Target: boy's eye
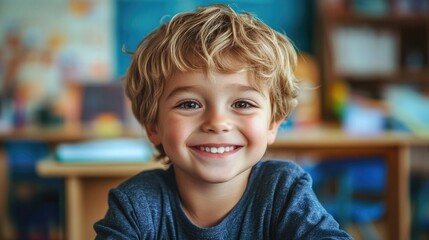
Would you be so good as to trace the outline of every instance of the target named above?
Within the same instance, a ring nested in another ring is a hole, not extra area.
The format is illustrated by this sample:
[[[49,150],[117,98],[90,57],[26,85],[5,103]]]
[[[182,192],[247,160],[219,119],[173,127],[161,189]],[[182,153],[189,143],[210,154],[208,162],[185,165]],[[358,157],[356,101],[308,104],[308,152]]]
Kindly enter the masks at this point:
[[[176,108],[187,109],[199,109],[201,107],[197,102],[193,101],[186,101],[182,102],[177,105],[176,104]]]
[[[234,108],[249,108],[254,107],[254,105],[246,101],[238,101],[232,104],[233,109]]]

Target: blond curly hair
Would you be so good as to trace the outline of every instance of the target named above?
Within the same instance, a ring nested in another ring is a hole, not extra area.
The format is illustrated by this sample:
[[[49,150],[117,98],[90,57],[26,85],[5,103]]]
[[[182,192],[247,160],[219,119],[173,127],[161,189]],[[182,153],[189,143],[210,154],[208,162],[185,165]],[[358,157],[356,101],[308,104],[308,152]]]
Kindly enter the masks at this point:
[[[125,91],[130,100],[133,113],[139,122],[144,126],[157,123],[158,102],[163,92],[166,82],[175,72],[202,71],[209,73],[215,71],[230,73],[246,70],[251,72],[254,78],[253,84],[259,89],[264,88],[269,89],[272,112],[271,121],[281,121],[287,118],[292,110],[297,104],[298,86],[293,72],[297,62],[297,55],[293,45],[287,37],[271,28],[248,12],[236,13],[230,6],[219,4],[195,8],[193,12],[179,13],[144,38],[133,53],[130,65],[123,79],[125,83]],[[166,157],[161,145],[157,147],[160,153],[159,158]],[[236,61],[243,64],[230,64]]]

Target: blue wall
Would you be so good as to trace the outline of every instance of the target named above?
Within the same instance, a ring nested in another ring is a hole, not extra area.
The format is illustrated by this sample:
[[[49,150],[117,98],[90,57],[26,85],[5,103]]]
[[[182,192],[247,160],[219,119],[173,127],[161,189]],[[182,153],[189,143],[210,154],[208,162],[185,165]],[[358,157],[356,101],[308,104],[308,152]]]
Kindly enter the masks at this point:
[[[184,0],[180,1],[172,0],[116,0],[116,32],[117,76],[120,77],[125,73],[129,63],[130,57],[121,50],[123,46],[128,51],[134,51],[136,47],[143,37],[160,25],[161,19],[165,16],[172,16],[178,12],[189,11],[193,10],[197,6],[218,3],[224,3],[228,4],[236,10],[250,12],[256,15],[260,19],[275,29],[286,34],[294,43],[299,51],[309,52],[313,52],[312,40],[313,30],[314,0],[250,0],[228,1],[196,0]]]

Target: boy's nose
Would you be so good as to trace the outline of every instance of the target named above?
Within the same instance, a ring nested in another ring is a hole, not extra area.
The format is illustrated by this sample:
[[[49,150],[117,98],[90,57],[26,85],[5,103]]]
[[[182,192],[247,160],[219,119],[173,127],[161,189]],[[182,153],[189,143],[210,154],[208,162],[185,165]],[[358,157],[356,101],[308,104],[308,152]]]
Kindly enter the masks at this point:
[[[226,113],[220,110],[216,110],[214,109],[210,111],[209,111],[205,114],[205,118],[204,122],[202,126],[202,130],[205,132],[214,133],[218,133],[227,132],[231,130],[232,126]]]

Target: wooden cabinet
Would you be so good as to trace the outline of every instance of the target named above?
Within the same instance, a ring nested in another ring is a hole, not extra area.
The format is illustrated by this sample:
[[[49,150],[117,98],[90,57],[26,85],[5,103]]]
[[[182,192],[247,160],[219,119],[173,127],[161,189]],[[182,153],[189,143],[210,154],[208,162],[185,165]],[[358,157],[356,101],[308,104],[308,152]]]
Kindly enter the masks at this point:
[[[366,98],[378,100],[383,100],[383,92],[386,86],[393,84],[399,85],[403,84],[416,86],[419,90],[429,92],[429,1],[425,0],[420,1],[408,0],[377,0],[371,1],[357,0],[329,1],[325,0],[318,3],[318,36],[320,36],[319,52],[321,57],[323,89],[322,97],[323,101],[322,109],[324,118],[328,120],[333,118],[333,106],[331,100],[334,94],[335,85],[339,82],[347,86],[350,93]]]

